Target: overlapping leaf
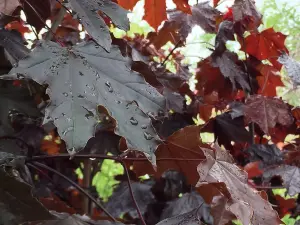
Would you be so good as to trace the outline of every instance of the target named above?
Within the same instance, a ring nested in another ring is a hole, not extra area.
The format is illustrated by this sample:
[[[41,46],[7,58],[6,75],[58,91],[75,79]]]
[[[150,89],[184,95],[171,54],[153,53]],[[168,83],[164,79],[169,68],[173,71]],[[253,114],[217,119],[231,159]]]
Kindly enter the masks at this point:
[[[166,4],[166,0],[145,0],[145,4],[144,7],[145,13],[143,19],[147,21],[150,24],[148,25],[152,26],[156,31],[163,21],[167,19]]]
[[[278,58],[278,62],[279,62],[284,65],[284,66],[287,71],[288,75],[291,79],[295,87],[296,86],[300,84],[300,63],[295,60],[286,54],[284,53]]]
[[[5,172],[0,168],[0,181],[1,179],[0,188],[0,214],[1,212],[0,220],[0,224],[6,225],[10,225],[21,224],[25,222],[31,221],[35,221],[53,219],[53,216],[32,196],[31,192],[31,188],[28,184],[19,181]]]
[[[189,184],[196,184],[198,179],[198,175],[196,170],[197,166],[202,159],[203,161],[203,154],[199,146],[205,146],[202,142],[200,138],[200,131],[201,127],[197,126],[187,126],[168,137],[165,144],[161,144],[158,148],[156,152],[156,158],[179,158],[183,160],[179,161],[157,161],[157,171],[153,171],[152,167],[144,163],[136,162],[134,164],[134,170],[138,173],[144,173],[155,174],[155,176],[160,177],[163,172],[167,170],[172,169],[182,172],[187,177]],[[199,159],[199,161],[190,161],[190,159],[196,160]]]
[[[131,198],[130,190],[129,190],[127,182],[122,182],[119,186],[114,192],[114,193],[110,198],[108,202],[105,207],[108,211],[112,213],[112,215],[118,217],[123,213],[129,213],[129,215],[133,218],[138,218],[138,216],[134,203]],[[154,202],[154,196],[151,192],[151,186],[147,184],[143,184],[136,182],[135,182],[130,185],[132,185],[133,193],[143,215],[146,211],[148,205]]]
[[[206,224],[213,225],[213,218],[210,213],[210,207],[206,204],[201,196],[195,192],[190,193],[186,193],[180,198],[174,201],[170,202],[168,207],[164,211],[162,215],[162,221],[156,225],[169,225],[186,224],[193,225],[202,224]],[[170,216],[170,219],[165,217]]]
[[[19,62],[18,67],[11,70],[11,76],[16,77],[15,74],[22,73],[28,78],[30,78],[41,84],[47,83],[49,86],[48,93],[52,103],[46,108],[46,116],[44,122],[53,120],[62,139],[65,140],[68,148],[72,148],[79,149],[84,147],[89,139],[94,135],[94,130],[97,123],[97,105],[101,105],[107,108],[109,112],[117,122],[115,132],[126,138],[128,149],[143,151],[151,159],[153,164],[155,160],[154,152],[160,140],[150,122],[150,118],[145,113],[154,117],[164,112],[165,100],[156,90],[146,83],[142,77],[131,71],[127,64],[129,63],[128,58],[122,56],[118,48],[114,46],[109,53],[92,42],[84,43],[71,49],[61,48],[56,43],[50,42],[43,42],[35,48],[29,57]]]
[[[19,112],[28,116],[36,117],[40,116],[40,113],[36,106],[36,105],[26,89],[19,87],[7,86],[9,87],[4,88],[0,88],[0,126],[1,130],[0,131],[0,135],[9,135],[13,134],[14,130],[9,120],[9,115],[12,110],[18,111]]]
[[[247,121],[255,122],[262,130],[264,133],[269,134],[269,128],[275,128],[276,123],[280,124],[284,126],[290,126],[293,122],[293,118],[290,110],[287,104],[286,104],[281,100],[276,98],[266,97],[259,95],[253,95],[247,99],[244,110],[244,114]]]
[[[16,63],[19,60],[25,57],[30,53],[29,49],[24,46],[23,42],[24,42],[22,37],[21,34],[16,31],[2,30],[0,30],[0,46],[4,48],[5,50],[5,54],[7,58],[10,62],[12,64]]]
[[[0,0],[0,13],[2,13],[6,15],[11,15],[13,12],[20,4],[19,0]]]
[[[202,149],[206,157],[205,161],[199,164],[198,169],[200,177],[199,181],[197,185],[199,186],[206,183],[219,182],[224,182],[231,196],[231,199],[227,206],[228,210],[232,212],[243,224],[249,224],[258,225],[262,224],[271,225],[280,224],[280,221],[275,211],[273,211],[271,206],[268,202],[262,195],[263,193],[258,192],[247,184],[247,173],[234,164],[234,160],[231,155],[217,145],[215,145],[215,150],[206,149]]]
[[[300,193],[300,171],[299,167],[287,165],[282,165],[278,167],[270,169],[264,172],[263,176],[265,179],[269,179],[276,175],[281,177],[283,181],[284,186],[287,188],[287,191],[290,196],[293,196],[299,193]]]
[[[276,145],[269,145],[257,144],[253,144],[255,145],[251,145],[248,149],[247,147],[246,152],[250,154],[250,161],[261,161],[265,164],[263,165],[269,165],[281,163],[283,162],[283,155]]]
[[[87,31],[94,39],[98,44],[102,46],[109,51],[112,42],[110,36],[109,29],[106,24],[103,18],[98,14],[98,9],[104,14],[110,18],[115,25],[119,28],[127,31],[129,28],[129,21],[127,17],[127,11],[119,6],[115,3],[109,0],[70,0],[68,4],[76,13],[81,22]]]
[[[216,19],[221,13],[216,9],[210,6],[208,2],[201,2],[191,8],[192,15],[181,12],[176,11],[169,14],[169,19],[165,22],[163,26],[158,32],[158,33],[149,37],[150,41],[153,42],[156,47],[159,48],[169,41],[176,43],[180,40],[185,40],[188,35],[191,31],[194,26],[197,25],[207,32],[212,33],[216,33]]]
[[[281,69],[281,65],[278,61],[277,63],[277,58],[281,55],[281,51],[288,52],[288,51],[284,44],[286,37],[286,36],[279,32],[275,32],[273,28],[270,28],[265,30],[258,34],[254,33],[246,37],[245,42],[245,46],[243,46],[244,50],[249,54],[256,57],[256,58],[260,60],[264,60],[268,59],[277,69]]]
[[[233,15],[234,21],[241,21],[248,16],[249,17],[251,17],[254,21],[255,25],[258,26],[261,22],[262,15],[259,13],[255,5],[255,1],[253,0],[235,0],[233,5],[232,8]]]
[[[250,90],[250,86],[248,81],[247,74],[235,63],[239,60],[236,54],[227,50],[219,56],[217,55],[214,59],[214,66],[219,67],[220,70],[224,77],[229,78],[232,84],[234,89],[236,88],[236,84],[239,84],[244,90],[248,91]]]

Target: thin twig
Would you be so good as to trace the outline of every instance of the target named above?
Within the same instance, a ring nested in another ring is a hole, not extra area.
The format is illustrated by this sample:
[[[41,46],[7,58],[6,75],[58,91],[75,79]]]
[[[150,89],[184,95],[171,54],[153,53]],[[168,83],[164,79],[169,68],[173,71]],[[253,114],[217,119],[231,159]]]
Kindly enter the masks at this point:
[[[133,201],[138,214],[143,225],[147,225],[145,221],[138,205],[134,196],[134,195],[131,184],[129,173],[127,168],[124,162],[121,159],[121,163],[124,169],[125,173],[127,177],[127,181],[130,193],[132,200]]]
[[[287,187],[281,186],[253,186],[257,189],[284,189]]]
[[[73,158],[90,158],[103,159],[114,160],[118,162],[125,161],[148,161],[148,159],[144,157],[145,158],[121,158],[120,160],[120,157],[112,156],[97,154],[77,154],[73,156],[72,157]],[[34,156],[31,158],[27,159],[28,162],[35,161],[39,161],[48,159],[67,158],[71,158],[71,157],[70,155],[66,153],[67,154],[49,155]],[[205,159],[187,158],[188,159],[183,158],[159,158],[155,161],[202,161]]]
[[[52,30],[44,21],[41,16],[31,4],[31,3],[26,0],[24,0],[36,14],[37,16],[44,25],[46,28],[47,26],[48,31],[50,31],[53,35],[55,38],[55,34]],[[64,44],[58,40],[56,40],[63,48]]]
[[[180,40],[179,40],[174,47],[167,56],[164,60],[161,65],[164,65],[169,58],[177,48],[178,48],[182,41]]]
[[[56,2],[60,4],[63,8],[65,8],[66,11],[72,15],[72,13],[61,1],[57,0],[55,0]]]
[[[66,9],[63,7],[61,7],[57,15],[57,16],[53,22],[51,27],[51,31],[46,34],[45,40],[51,40],[53,37],[57,29],[63,20],[66,13]]]
[[[30,167],[34,169],[42,175],[54,185],[54,187],[58,189],[57,185],[53,180],[53,179],[49,177],[46,173],[36,166],[30,163],[26,163],[27,166]]]
[[[249,96],[253,95],[253,91],[254,89],[252,85],[250,74],[248,70],[247,64],[246,64],[248,61],[248,57],[246,52],[244,52],[246,61],[246,63],[244,63],[245,70],[248,77],[248,80],[250,88],[250,92],[245,94],[248,96],[246,97],[251,97]],[[251,122],[249,125],[249,130],[251,137],[251,143],[252,145],[255,144],[255,129],[254,122]],[[244,38],[242,40],[243,48],[246,49],[246,46]]]
[[[47,170],[52,172],[61,177],[67,181],[76,188],[83,194],[86,196],[98,206],[112,221],[117,222],[115,218],[103,207],[100,203],[87,192],[77,184],[66,176],[61,173],[58,171],[48,166],[41,163],[35,162],[33,162],[33,164],[41,168],[43,168]]]

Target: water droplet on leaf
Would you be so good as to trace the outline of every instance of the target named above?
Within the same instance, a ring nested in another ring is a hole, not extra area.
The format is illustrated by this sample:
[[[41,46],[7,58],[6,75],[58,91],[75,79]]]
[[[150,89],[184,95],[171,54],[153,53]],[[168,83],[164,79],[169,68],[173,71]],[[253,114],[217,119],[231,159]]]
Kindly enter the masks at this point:
[[[111,83],[107,81],[108,82],[105,82],[106,87],[107,86],[109,92],[112,93],[113,92],[113,88],[111,87]]]
[[[146,140],[150,140],[154,138],[153,137],[150,133],[146,132],[144,132],[144,137]]]
[[[130,118],[130,123],[133,125],[137,125],[138,123],[138,121],[133,117]]]

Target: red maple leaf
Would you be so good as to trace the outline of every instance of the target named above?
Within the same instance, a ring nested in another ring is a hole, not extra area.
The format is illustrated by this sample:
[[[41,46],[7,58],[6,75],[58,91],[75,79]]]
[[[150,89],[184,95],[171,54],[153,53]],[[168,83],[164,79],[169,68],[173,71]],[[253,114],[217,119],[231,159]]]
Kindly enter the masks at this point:
[[[199,136],[201,127],[197,126],[189,126],[177,131],[167,138],[166,143],[160,145],[156,151],[157,163],[157,169],[156,173],[150,163],[140,162],[137,161],[133,163],[135,173],[139,176],[146,174],[153,174],[157,177],[160,177],[163,172],[167,170],[172,169],[182,172],[186,176],[189,183],[195,185],[199,177],[197,171],[197,167],[200,161],[204,160],[204,156],[201,150],[200,151],[200,146],[204,147],[210,147],[207,145],[203,144]],[[160,161],[161,158],[181,158],[182,160],[178,161],[174,161],[170,160],[166,161]],[[195,159],[195,161],[189,161],[189,159]],[[183,159],[187,159],[186,161]]]
[[[213,0],[213,6],[216,7],[220,1],[221,0]]]
[[[191,14],[192,14],[191,9],[188,3],[188,0],[173,0],[173,1],[175,4],[178,10],[179,10],[186,13]]]
[[[261,64],[256,67],[262,76],[258,76],[257,79],[259,86],[258,94],[263,94],[261,95],[272,97],[277,96],[277,93],[276,88],[280,86],[284,86],[284,85],[281,80],[280,74],[279,74],[278,70],[271,66],[269,65]]]
[[[232,8],[228,8],[228,11],[223,15],[223,19],[226,20],[234,21],[233,20],[233,15]]]
[[[284,126],[290,126],[293,122],[293,118],[289,108],[287,104],[285,104],[282,100],[275,98],[267,97],[259,95],[253,95],[247,99],[244,110],[244,114],[247,122],[253,122],[257,124],[262,130],[265,134],[269,134],[269,128],[274,128],[276,124],[280,124]]]
[[[283,53],[280,52],[285,51],[283,52],[288,52],[287,48],[286,48],[284,43],[286,38],[286,35],[285,35],[280,32],[275,32],[273,28],[270,28],[265,30],[260,33],[253,33],[247,37],[246,36],[245,42],[243,47],[242,47],[245,52],[255,57],[260,60],[269,60],[274,66],[275,67],[280,70],[282,66],[279,62],[277,62],[278,57]]]
[[[143,19],[147,21],[149,24],[151,26],[157,31],[162,22],[167,19],[166,6],[166,0],[145,0],[144,8],[145,12]]]

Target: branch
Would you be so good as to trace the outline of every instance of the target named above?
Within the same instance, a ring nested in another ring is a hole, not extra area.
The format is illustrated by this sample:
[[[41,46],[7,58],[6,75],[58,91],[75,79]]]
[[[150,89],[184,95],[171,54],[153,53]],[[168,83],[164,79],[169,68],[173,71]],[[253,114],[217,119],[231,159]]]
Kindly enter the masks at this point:
[[[117,156],[112,156],[97,154],[77,154],[71,157],[70,155],[66,153],[67,154],[49,155],[34,156],[31,158],[27,159],[27,162],[38,161],[40,161],[50,159],[55,159],[62,158],[60,159],[67,158],[88,158],[105,159],[114,160],[118,162],[122,163],[122,161],[148,161],[148,159],[146,157],[142,158],[121,158]],[[184,159],[186,158],[160,158],[155,161],[200,161],[201,161],[205,160],[203,158],[199,159],[191,158]]]
[[[31,4],[29,1],[25,0],[24,0],[36,14],[40,21],[43,23],[46,28],[47,26],[48,31],[50,31],[55,38],[55,34],[52,30],[44,21],[41,16]],[[64,46],[63,43],[58,40],[57,41],[62,47]]]
[[[127,168],[124,162],[122,160],[121,162],[127,177],[127,181],[130,193],[132,200],[133,201],[136,208],[138,214],[143,225],[146,225],[146,223],[143,217],[139,207],[134,196],[134,195],[131,184],[130,179],[129,173]]]
[[[100,203],[87,192],[77,184],[66,176],[54,169],[46,165],[36,162],[33,163],[33,164],[38,167],[43,168],[54,173],[67,181],[76,188],[83,194],[86,196],[98,206],[112,221],[117,222],[115,218],[103,207]]]
[[[64,18],[64,17],[66,13],[66,9],[63,7],[61,7],[59,11],[57,16],[53,22],[51,27],[50,32],[47,33],[45,39],[46,40],[51,40],[55,34],[56,31],[59,26]]]
[[[174,47],[167,56],[164,60],[161,65],[164,65],[166,62],[176,49],[177,48],[178,48],[182,41],[180,40],[179,40]]]

